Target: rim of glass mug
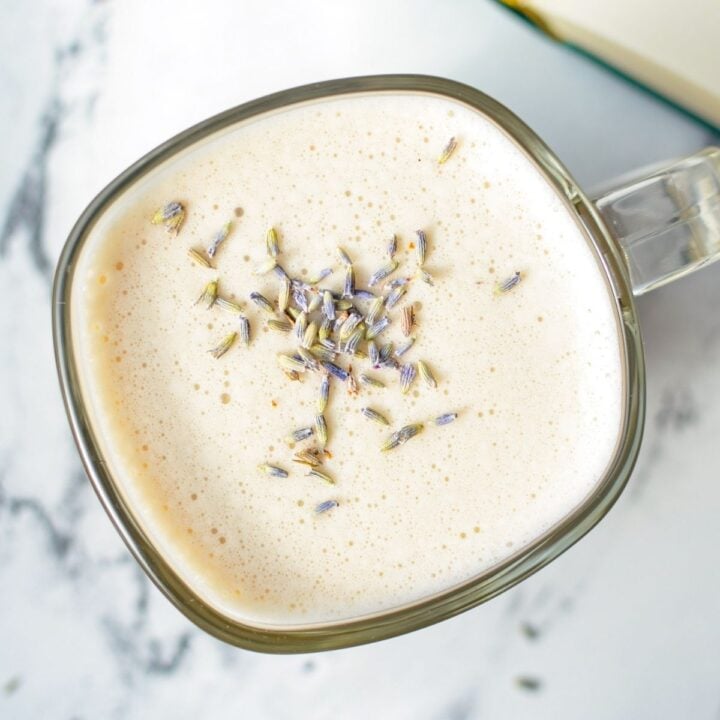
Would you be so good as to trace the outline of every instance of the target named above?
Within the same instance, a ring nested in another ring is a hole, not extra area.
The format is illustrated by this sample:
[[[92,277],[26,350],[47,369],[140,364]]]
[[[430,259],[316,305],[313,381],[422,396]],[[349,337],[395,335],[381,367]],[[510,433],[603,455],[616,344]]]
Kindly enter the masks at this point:
[[[164,595],[193,623],[225,642],[253,650],[277,653],[308,652],[352,646],[392,637],[444,620],[486,601],[528,577],[565,551],[599,522],[620,495],[630,475],[640,447],[645,407],[645,386],[643,352],[630,281],[622,250],[612,237],[593,203],[587,198],[558,159],[539,137],[509,110],[479,90],[451,80],[421,75],[380,75],[325,81],[278,92],[233,108],[198,123],[155,148],[119,175],[92,200],[72,229],[58,261],[53,288],[53,332],[56,364],[68,419],[84,468],[105,510],[133,556]],[[71,294],[76,260],[91,229],[108,206],[136,181],[180,151],[229,126],[295,105],[333,96],[383,93],[437,94],[465,104],[481,112],[515,142],[558,193],[594,251],[615,302],[619,336],[623,350],[624,368],[623,424],[617,445],[604,477],[582,504],[541,536],[509,558],[474,578],[417,602],[359,618],[315,625],[261,626],[245,624],[228,617],[204,601],[172,568],[155,548],[116,486],[96,441],[81,390],[71,337]]]

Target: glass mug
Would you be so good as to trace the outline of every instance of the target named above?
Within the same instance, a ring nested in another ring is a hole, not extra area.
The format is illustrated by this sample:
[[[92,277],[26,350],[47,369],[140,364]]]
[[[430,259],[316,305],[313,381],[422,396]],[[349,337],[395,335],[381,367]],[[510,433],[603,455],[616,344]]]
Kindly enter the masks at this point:
[[[643,351],[633,298],[720,258],[720,150],[713,148],[624,184],[591,201],[545,144],[509,110],[476,89],[445,79],[410,75],[390,75],[334,80],[283,91],[233,108],[186,130],[143,157],[102,190],[77,221],[58,260],[53,293],[53,326],[56,362],[68,418],[84,467],[103,506],[134,557],[169,600],[194,623],[223,641],[246,648],[268,652],[306,652],[351,646],[395,636],[446,619],[496,596],[543,567],[582,537],[608,512],[626,484],[639,451],[644,418],[645,394]],[[367,616],[319,625],[264,627],[249,626],[225,615],[207,603],[183,581],[154,546],[129,507],[102,457],[82,394],[72,345],[71,304],[75,262],[91,229],[103,212],[132,184],[178,152],[230,125],[299,103],[348,94],[385,92],[441,95],[477,109],[499,127],[521,148],[559,195],[592,246],[614,296],[624,360],[624,416],[620,441],[603,477],[582,504],[552,528],[511,557],[478,576],[421,601]]]

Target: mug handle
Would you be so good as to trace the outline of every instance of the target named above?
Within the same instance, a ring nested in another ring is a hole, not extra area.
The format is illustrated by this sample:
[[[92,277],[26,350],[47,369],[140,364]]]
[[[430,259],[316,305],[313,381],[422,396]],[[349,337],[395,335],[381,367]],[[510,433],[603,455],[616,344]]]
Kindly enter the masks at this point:
[[[595,198],[594,203],[625,256],[630,275],[634,295],[638,296],[698,269],[720,258],[720,148],[710,147],[694,155],[667,166],[647,172]]]

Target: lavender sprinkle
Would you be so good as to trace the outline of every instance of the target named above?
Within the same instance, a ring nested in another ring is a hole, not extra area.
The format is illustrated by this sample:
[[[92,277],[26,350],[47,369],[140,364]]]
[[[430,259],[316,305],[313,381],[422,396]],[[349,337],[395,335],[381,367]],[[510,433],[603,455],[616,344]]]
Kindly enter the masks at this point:
[[[367,386],[379,388],[385,388],[385,383],[364,373],[359,376],[360,383]]]
[[[400,438],[401,444],[420,433],[424,426],[419,423],[416,423],[405,426],[398,431]]]
[[[326,420],[323,414],[317,414],[315,418],[315,433],[319,444],[322,450],[326,446],[328,438],[328,432]]]
[[[331,334],[332,322],[329,318],[325,317],[323,319],[318,332],[318,337],[321,344],[327,341]]]
[[[282,468],[268,463],[264,463],[260,465],[259,464],[258,469],[262,472],[273,477],[284,478],[288,478],[288,472]]]
[[[303,311],[307,313],[309,310],[307,299],[303,290],[299,288],[295,288],[292,293],[292,295],[296,305]]]
[[[285,277],[280,279],[280,286],[278,294],[278,308],[280,312],[284,312],[287,310],[289,303],[291,288],[289,278]]]
[[[269,314],[274,315],[275,311],[271,303],[261,293],[257,292],[251,292],[249,297],[258,307]]]
[[[315,507],[315,511],[318,515],[326,512],[339,506],[339,502],[336,500],[328,500],[319,504]]]
[[[152,221],[155,222],[155,217],[157,217],[159,222],[167,221],[181,214],[184,210],[183,205],[177,201],[173,201],[168,203],[158,211]]]
[[[321,382],[319,396],[317,402],[317,406],[318,413],[323,413],[327,406],[329,398],[330,386],[330,380],[329,375],[324,375]]]
[[[308,324],[303,336],[302,341],[302,347],[306,349],[310,349],[315,342],[317,335],[318,328],[316,323],[313,321]]]
[[[363,339],[364,335],[364,330],[361,328],[356,328],[347,339],[345,342],[344,351],[349,354],[354,355],[357,351],[359,343]]]
[[[338,246],[337,249],[337,253],[340,260],[344,265],[348,266],[352,264],[352,260],[346,252],[342,247]]]
[[[415,337],[411,337],[397,347],[394,353],[394,357],[399,358],[403,356],[413,345],[415,341]]]
[[[380,349],[379,354],[379,359],[382,364],[387,361],[392,353],[393,349],[393,342],[388,342],[383,345]]]
[[[334,361],[336,356],[335,352],[318,343],[316,343],[310,348],[310,352],[318,359],[324,361]]]
[[[306,366],[302,359],[298,357],[282,354],[278,354],[277,359],[278,363],[283,370],[287,372],[303,372],[306,370]]]
[[[238,317],[239,332],[240,340],[243,345],[247,347],[250,343],[250,324],[248,318],[242,315]]]
[[[282,280],[291,281],[287,273],[281,265],[276,264],[273,270],[276,276]]]
[[[377,366],[380,360],[380,356],[378,348],[374,341],[370,341],[368,344],[368,354],[370,361],[373,366]]]
[[[211,281],[204,287],[203,291],[196,301],[194,305],[205,304],[208,309],[212,307],[216,303],[218,296],[218,281],[216,280]]]
[[[496,285],[496,294],[508,292],[513,288],[518,285],[521,280],[521,273],[517,270],[513,275],[504,280],[503,282]]]
[[[308,465],[311,467],[316,467],[322,463],[322,458],[319,451],[313,447],[312,449],[305,449],[295,453],[293,461],[297,463]]]
[[[334,320],[336,315],[335,310],[335,306],[332,294],[329,290],[325,290],[323,294],[323,313],[325,317],[329,320]]]
[[[347,389],[348,394],[352,396],[356,396],[359,392],[359,387],[357,382],[354,376],[353,376],[351,372],[348,374]]]
[[[372,274],[368,282],[369,287],[373,287],[385,279],[395,271],[398,267],[398,262],[394,260],[391,260]]]
[[[402,394],[406,394],[409,390],[416,377],[417,373],[415,365],[411,363],[401,366],[400,377],[400,386]]]
[[[409,304],[403,308],[401,315],[401,329],[404,336],[409,337],[415,322],[414,304]]]
[[[406,277],[402,277],[400,278],[396,278],[387,283],[387,287],[391,290],[394,290],[395,288],[409,284],[412,278]]]
[[[376,298],[375,294],[368,290],[362,289],[357,289],[356,287],[354,297],[361,300],[373,300]]]
[[[417,240],[417,244],[418,266],[421,267],[424,265],[427,253],[427,240],[426,233],[422,230],[416,230]]]
[[[220,245],[228,236],[232,227],[232,222],[227,222],[215,235],[211,243],[206,250],[207,254],[210,258],[214,258],[215,255]]]
[[[346,267],[344,283],[343,298],[353,298],[355,291],[355,281],[354,270],[352,264],[348,264]]]
[[[291,331],[293,327],[291,323],[285,320],[278,320],[273,318],[269,318],[267,322],[267,326],[274,331],[283,333],[287,333]]]
[[[422,423],[413,423],[402,428],[398,431],[392,434],[381,447],[381,451],[387,451],[395,448],[403,444],[420,433],[424,427]]]
[[[242,312],[241,306],[234,302],[218,296],[215,302],[215,304],[218,308],[222,310],[239,316]]]
[[[437,387],[437,382],[431,370],[427,364],[423,360],[418,360],[417,365],[417,369],[420,376],[428,387],[435,388]]]
[[[312,468],[307,475],[311,477],[315,477],[322,480],[326,483],[330,485],[335,485],[336,483],[334,479],[330,476],[323,472],[316,469],[317,468]]]
[[[371,340],[375,338],[385,330],[390,323],[389,318],[385,316],[379,320],[369,327],[366,331],[366,339]]]
[[[177,236],[185,218],[185,209],[183,205],[176,201],[168,203],[156,211],[150,220],[153,225],[163,224],[167,232],[173,235]]]
[[[199,251],[191,247],[188,251],[188,256],[196,263],[206,268],[212,269],[212,266],[210,262],[201,251]]]
[[[316,358],[311,354],[309,350],[303,347],[299,347],[297,351],[298,355],[303,361],[308,369],[312,371],[318,371],[320,366]]]
[[[320,363],[324,369],[329,373],[338,379],[342,381],[346,381],[348,379],[349,373],[334,363],[328,361],[324,361]]]
[[[301,312],[297,317],[295,321],[294,327],[294,331],[295,337],[298,343],[302,343],[308,324],[308,320],[306,312]]]
[[[432,276],[428,272],[421,268],[419,272],[420,279],[428,285],[432,287],[434,286],[434,280]]]
[[[316,285],[322,282],[327,277],[333,273],[333,268],[327,267],[318,272],[317,274],[311,277],[308,281],[309,285]]]
[[[311,437],[314,433],[314,427],[305,427],[296,430],[291,433],[289,437],[295,442],[300,442]]]
[[[384,307],[385,299],[381,296],[372,301],[366,316],[366,323],[372,326],[380,315]]]
[[[385,426],[389,426],[390,424],[386,417],[380,413],[369,407],[365,407],[360,411],[364,416],[373,421]]]
[[[393,235],[387,246],[387,254],[390,260],[393,260],[396,253],[398,245],[397,238],[396,234]]]
[[[276,258],[280,252],[277,231],[271,227],[266,234],[266,248],[268,256],[272,258]]]
[[[258,265],[255,269],[253,274],[258,275],[256,276],[264,275],[274,270],[277,264],[274,258],[270,257]]]
[[[218,359],[224,355],[234,343],[237,337],[237,332],[232,332],[224,337],[218,345],[207,351],[216,359]]]
[[[395,287],[387,297],[385,301],[385,306],[387,310],[392,309],[400,300],[404,296],[407,291],[407,285],[401,285],[396,287]]]
[[[457,146],[457,142],[455,137],[451,137],[442,151],[442,152],[438,158],[437,162],[441,165],[445,163],[448,160],[455,150]]]
[[[362,320],[362,316],[354,313],[348,316],[341,326],[339,332],[340,340],[345,340],[351,336]]]

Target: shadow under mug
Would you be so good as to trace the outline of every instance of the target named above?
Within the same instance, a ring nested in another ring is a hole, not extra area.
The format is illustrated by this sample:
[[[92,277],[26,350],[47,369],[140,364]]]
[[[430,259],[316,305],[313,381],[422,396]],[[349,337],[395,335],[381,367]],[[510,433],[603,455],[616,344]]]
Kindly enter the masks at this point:
[[[53,292],[53,327],[56,361],[66,409],[83,465],[103,506],[134,557],[161,591],[194,623],[223,641],[254,650],[269,652],[306,652],[351,646],[391,637],[446,619],[496,596],[543,567],[583,536],[606,514],[624,488],[638,454],[644,421],[645,389],[643,354],[633,297],[720,258],[720,149],[709,148],[694,156],[626,182],[592,201],[585,195],[550,149],[521,121],[506,108],[476,89],[445,79],[413,75],[387,75],[334,80],[287,90],[235,107],[186,130],[146,155],[109,184],[88,206],[70,233],[57,267]],[[113,201],[139,179],[178,152],[231,125],[293,105],[334,96],[380,93],[417,93],[443,96],[475,108],[506,133],[534,164],[559,195],[594,250],[614,296],[624,358],[625,390],[621,438],[605,475],[580,506],[536,540],[485,573],[421,601],[368,616],[319,625],[258,627],[231,619],[205,601],[184,582],[154,546],[126,502],[103,459],[81,392],[72,342],[70,303],[76,260],[94,224]]]

